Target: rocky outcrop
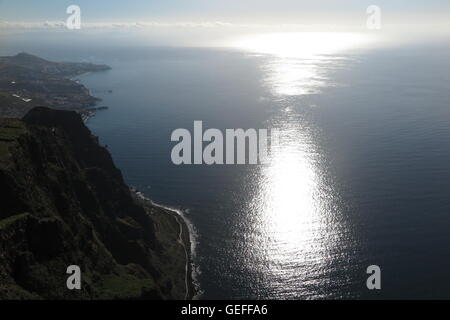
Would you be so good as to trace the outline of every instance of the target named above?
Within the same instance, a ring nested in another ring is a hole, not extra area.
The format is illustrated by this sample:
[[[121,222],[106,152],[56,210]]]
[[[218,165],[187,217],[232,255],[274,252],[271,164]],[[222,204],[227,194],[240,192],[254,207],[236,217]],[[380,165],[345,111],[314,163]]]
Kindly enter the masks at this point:
[[[0,298],[93,299],[143,299],[185,299],[185,255],[183,246],[178,242],[179,226],[174,216],[166,213],[163,209],[143,204],[137,201],[124,182],[120,171],[116,168],[108,151],[99,145],[97,140],[84,125],[79,114],[71,111],[59,111],[41,107],[33,108],[22,120],[0,120],[0,191],[2,198],[0,205]],[[82,290],[68,290],[66,286],[66,268],[70,265],[79,265],[82,271]]]

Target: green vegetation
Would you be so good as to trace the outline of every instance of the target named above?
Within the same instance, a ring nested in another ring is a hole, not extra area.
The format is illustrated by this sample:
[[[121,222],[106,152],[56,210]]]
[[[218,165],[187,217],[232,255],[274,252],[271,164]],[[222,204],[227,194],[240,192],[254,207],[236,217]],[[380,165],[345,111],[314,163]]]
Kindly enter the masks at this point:
[[[9,146],[19,137],[26,132],[24,125],[20,120],[12,119],[2,119],[0,122],[0,160],[3,159],[9,155]]]
[[[0,119],[0,163],[0,192],[2,196],[0,207],[0,299],[184,299],[186,295],[186,254],[183,243],[179,241],[180,223],[174,214],[145,202],[140,202],[133,196],[107,150],[100,146],[83,123],[79,114],[69,111],[59,111],[42,107],[33,109],[22,120]],[[82,289],[70,291],[66,287],[66,268],[72,264],[79,265],[82,271]],[[185,238],[185,247],[190,248]]]
[[[171,280],[176,283],[177,295],[183,296],[186,292],[185,272],[186,264],[186,254],[185,249],[188,250],[188,255],[190,248],[189,237],[187,227],[182,219],[175,214],[174,212],[158,208],[158,210],[154,210],[152,214],[152,218],[155,224],[156,236],[160,242],[165,246],[161,258],[162,262],[166,265],[167,270],[169,274],[178,274],[179,276]],[[184,246],[180,242],[179,235],[181,226],[183,229],[183,238]],[[194,290],[191,282],[188,291],[192,294]],[[183,274],[179,274],[180,271],[180,270],[184,270]],[[190,271],[188,273],[190,276]]]
[[[20,120],[12,119],[11,120],[7,120],[1,125],[0,130],[0,140],[12,141],[14,140],[26,131],[24,126],[22,122]]]
[[[0,220],[0,229],[2,229],[16,222],[29,216],[29,213],[24,213],[16,215]]]
[[[130,274],[126,267],[122,267],[120,273],[115,274],[107,275],[102,278],[100,282],[100,286],[101,290],[105,296],[109,299],[122,299],[139,298],[148,294],[152,294],[152,292],[156,292],[156,286],[153,280],[149,278],[141,279],[134,275]],[[131,265],[129,268],[132,269]]]
[[[4,159],[9,153],[9,147],[8,143],[7,143],[0,141],[0,161],[3,157]]]

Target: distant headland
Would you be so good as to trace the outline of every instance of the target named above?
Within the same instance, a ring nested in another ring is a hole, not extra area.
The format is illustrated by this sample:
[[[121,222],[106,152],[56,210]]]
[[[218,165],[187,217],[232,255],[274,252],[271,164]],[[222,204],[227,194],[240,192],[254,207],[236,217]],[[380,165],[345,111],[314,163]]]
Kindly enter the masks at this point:
[[[72,78],[87,72],[93,72],[106,71],[112,68],[108,66],[82,62],[52,62],[24,52],[13,56],[8,56],[0,57],[0,107],[0,117],[16,118],[20,118],[35,106],[42,105],[57,109],[74,110],[80,112],[85,119],[92,115],[93,107],[101,100],[91,95],[89,89]],[[87,108],[91,108],[88,110],[83,110]]]

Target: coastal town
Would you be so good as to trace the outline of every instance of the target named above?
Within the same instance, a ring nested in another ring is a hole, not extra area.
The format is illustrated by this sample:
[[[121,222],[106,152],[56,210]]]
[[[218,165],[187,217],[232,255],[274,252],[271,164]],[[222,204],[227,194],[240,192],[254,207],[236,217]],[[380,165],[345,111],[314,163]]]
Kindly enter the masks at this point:
[[[96,111],[107,109],[106,106],[95,107],[101,100],[91,94],[89,90],[74,77],[87,72],[107,71],[111,68],[106,65],[98,65],[90,63],[52,62],[23,52],[13,56],[0,57],[0,117],[19,118],[26,114],[33,106],[46,106],[57,109],[74,110],[80,113],[85,122],[94,115]]]

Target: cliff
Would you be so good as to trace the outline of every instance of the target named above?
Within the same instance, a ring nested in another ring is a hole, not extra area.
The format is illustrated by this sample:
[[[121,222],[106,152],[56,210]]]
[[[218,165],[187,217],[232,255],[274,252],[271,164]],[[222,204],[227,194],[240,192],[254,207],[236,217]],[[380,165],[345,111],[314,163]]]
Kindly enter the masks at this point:
[[[120,171],[116,168],[108,151],[99,145],[97,140],[84,125],[78,113],[38,107],[31,110],[22,120],[0,119],[0,193],[2,197],[0,204],[0,299],[181,299],[192,296],[191,291],[186,295],[186,260],[184,243],[178,239],[181,227],[185,228],[174,215],[150,204],[144,204],[135,197],[124,182]],[[82,290],[68,290],[66,286],[66,268],[70,265],[79,265],[82,271]]]

